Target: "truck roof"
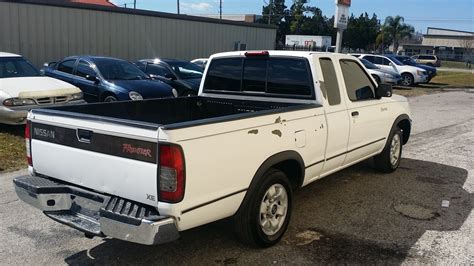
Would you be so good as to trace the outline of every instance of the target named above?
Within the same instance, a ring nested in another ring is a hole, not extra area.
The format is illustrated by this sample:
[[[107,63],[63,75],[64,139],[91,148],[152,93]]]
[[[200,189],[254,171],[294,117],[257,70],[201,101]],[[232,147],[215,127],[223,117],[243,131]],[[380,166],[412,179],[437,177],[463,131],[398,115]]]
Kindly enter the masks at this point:
[[[278,50],[250,50],[246,51],[237,51],[218,53],[211,56],[211,58],[217,57],[240,56],[245,56],[245,53],[250,52],[267,52],[271,56],[283,56],[304,57],[308,57],[315,54],[320,55],[327,55],[328,57],[347,58],[354,58],[351,56],[349,56],[345,54],[325,52],[303,51],[298,51]]]

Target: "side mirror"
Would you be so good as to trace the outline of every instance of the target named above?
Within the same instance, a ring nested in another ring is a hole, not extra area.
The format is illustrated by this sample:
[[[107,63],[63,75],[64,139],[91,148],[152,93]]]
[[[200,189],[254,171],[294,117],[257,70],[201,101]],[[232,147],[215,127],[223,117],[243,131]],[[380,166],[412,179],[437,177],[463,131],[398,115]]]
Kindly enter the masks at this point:
[[[42,65],[45,67],[48,67],[53,65],[57,63],[58,62],[46,62]]]
[[[97,84],[98,82],[99,84],[99,80],[96,76],[92,75],[86,75],[86,76],[85,78],[90,81],[92,81]]]
[[[382,83],[378,85],[375,90],[375,96],[378,100],[379,99],[383,97],[391,97],[392,95],[392,84]]]
[[[166,73],[164,77],[171,80],[177,80],[177,78],[174,74],[170,73]]]

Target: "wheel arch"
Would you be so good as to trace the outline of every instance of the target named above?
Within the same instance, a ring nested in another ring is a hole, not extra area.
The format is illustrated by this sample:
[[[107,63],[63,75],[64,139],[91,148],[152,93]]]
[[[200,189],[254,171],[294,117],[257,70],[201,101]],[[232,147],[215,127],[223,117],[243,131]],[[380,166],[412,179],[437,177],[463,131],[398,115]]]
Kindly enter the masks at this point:
[[[284,151],[275,154],[266,159],[259,167],[255,173],[252,179],[248,188],[245,196],[239,208],[240,209],[249,199],[252,192],[262,179],[265,173],[270,169],[277,169],[285,173],[289,180],[292,186],[293,190],[301,187],[303,183],[304,179],[305,171],[305,165],[303,159],[299,153],[292,150]]]
[[[393,131],[396,126],[402,130],[403,140],[403,145],[407,143],[409,139],[411,131],[411,121],[410,117],[406,114],[400,114],[395,120],[391,128],[391,132]]]

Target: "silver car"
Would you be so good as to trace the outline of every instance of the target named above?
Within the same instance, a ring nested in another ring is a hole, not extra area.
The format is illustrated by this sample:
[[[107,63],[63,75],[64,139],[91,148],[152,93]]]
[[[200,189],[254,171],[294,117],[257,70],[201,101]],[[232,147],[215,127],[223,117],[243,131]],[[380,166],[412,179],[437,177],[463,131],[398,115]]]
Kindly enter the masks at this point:
[[[378,84],[383,83],[398,84],[401,80],[401,75],[395,72],[396,71],[391,71],[379,68],[379,67],[365,59],[358,58],[361,61],[368,71],[376,81]]]

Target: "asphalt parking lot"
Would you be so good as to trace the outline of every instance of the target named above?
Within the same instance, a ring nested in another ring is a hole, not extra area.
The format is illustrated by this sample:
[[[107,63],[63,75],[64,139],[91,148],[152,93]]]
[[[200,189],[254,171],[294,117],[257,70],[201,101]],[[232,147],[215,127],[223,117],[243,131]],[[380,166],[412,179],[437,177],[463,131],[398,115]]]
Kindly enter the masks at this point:
[[[364,162],[314,183],[296,193],[294,201],[295,207],[289,229],[282,241],[276,246],[266,249],[251,249],[240,244],[233,236],[229,221],[225,220],[184,232],[177,242],[157,246],[144,246],[111,239],[86,239],[80,232],[52,221],[33,208],[18,200],[13,189],[12,178],[26,172],[22,171],[0,175],[0,256],[2,264],[105,264],[237,264],[382,263],[461,263],[465,264],[474,263],[474,216],[471,211],[474,204],[474,165],[472,157],[474,150],[474,93],[467,91],[441,93],[410,98],[414,119],[412,136],[404,151],[404,158],[399,169],[393,174],[381,174],[372,169],[371,162]]]

